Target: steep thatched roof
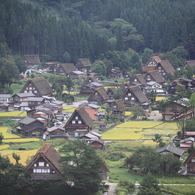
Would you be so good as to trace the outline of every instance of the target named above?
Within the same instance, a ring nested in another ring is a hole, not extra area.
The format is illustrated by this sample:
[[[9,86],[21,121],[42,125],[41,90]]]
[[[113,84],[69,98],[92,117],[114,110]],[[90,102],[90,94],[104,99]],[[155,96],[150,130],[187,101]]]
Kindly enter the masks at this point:
[[[76,69],[73,63],[66,63],[59,65],[62,67],[66,74],[68,74],[73,71],[76,71]]]
[[[27,62],[28,65],[36,65],[40,64],[40,62],[39,55],[24,55],[23,58],[23,60]]]
[[[148,100],[148,99],[142,91],[139,86],[135,85],[136,86],[132,86],[127,89],[123,96],[124,98],[125,96],[129,91],[129,89],[131,93],[133,93],[140,103],[150,102]]]
[[[91,63],[89,59],[87,58],[81,58],[80,60],[79,58],[75,66],[78,67],[90,67],[91,65]]]
[[[32,165],[33,167],[34,162],[40,158],[44,158],[52,167],[53,168],[59,172],[57,173],[61,173],[60,169],[60,165],[62,165],[57,161],[60,159],[60,155],[51,144],[52,143],[44,143],[42,147],[38,150],[34,157],[28,162],[27,167],[27,171]]]
[[[168,60],[164,60],[160,62],[158,66],[161,65],[163,67],[167,74],[171,73],[169,74],[174,75],[175,70],[171,64]]]
[[[77,107],[67,122],[64,127],[66,128],[66,126],[72,121],[72,117],[73,119],[75,115],[78,115],[82,120],[85,124],[86,125],[91,128],[93,126],[93,122],[89,115],[84,108],[84,106],[81,106]]]
[[[100,88],[96,88],[93,93],[92,93],[88,99],[89,100],[91,100],[93,96],[97,93],[99,94],[103,101],[104,100],[108,100],[109,98],[108,94],[107,93],[104,88],[105,87],[98,87]]]
[[[31,82],[32,82],[32,83],[36,88],[39,93],[43,96],[43,95],[47,95],[52,94],[52,89],[48,82],[47,81],[44,77],[35,77],[35,78],[28,80],[24,86],[21,91],[21,93],[25,91],[26,86]]]
[[[145,76],[143,77],[146,79],[148,74],[149,75],[155,80],[153,81],[156,81],[157,83],[161,83],[165,82],[165,80],[161,74],[156,70],[151,71],[147,72]]]
[[[118,110],[122,112],[126,110],[126,107],[123,102],[122,99],[118,99],[120,100],[116,100],[112,102],[112,105],[116,105],[118,109]]]

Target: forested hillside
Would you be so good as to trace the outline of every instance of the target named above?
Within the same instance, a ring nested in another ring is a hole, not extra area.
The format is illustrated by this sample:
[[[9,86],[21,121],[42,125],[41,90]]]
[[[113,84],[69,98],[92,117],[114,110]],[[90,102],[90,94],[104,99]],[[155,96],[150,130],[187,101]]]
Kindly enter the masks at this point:
[[[1,0],[0,7],[0,41],[1,45],[0,50],[1,58],[8,52],[6,47],[10,48],[13,54],[40,54],[43,60],[56,60],[63,61],[65,53],[70,56],[70,61],[75,62],[81,57],[88,57],[93,61],[99,58],[103,55],[106,55],[108,51],[125,51],[130,48],[141,54],[145,48],[149,48],[156,52],[167,52],[178,46],[183,46],[189,53],[188,59],[195,59],[195,0],[122,0],[118,1],[114,0],[30,0]]]

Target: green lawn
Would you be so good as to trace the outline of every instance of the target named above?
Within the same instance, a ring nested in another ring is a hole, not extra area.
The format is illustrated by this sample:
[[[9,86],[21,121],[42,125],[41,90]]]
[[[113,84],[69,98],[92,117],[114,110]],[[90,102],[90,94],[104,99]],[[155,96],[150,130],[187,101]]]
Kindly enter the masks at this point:
[[[195,195],[195,186],[191,186],[185,185],[187,186],[180,185],[182,186],[161,186],[161,190],[165,191],[167,193],[165,194],[178,195]]]
[[[117,182],[121,180],[126,180],[130,181],[134,183],[137,181],[138,183],[141,182],[141,181],[143,177],[143,176],[136,175],[128,173],[128,169],[126,168],[109,168],[110,172],[108,174],[109,178],[109,182],[119,183]]]

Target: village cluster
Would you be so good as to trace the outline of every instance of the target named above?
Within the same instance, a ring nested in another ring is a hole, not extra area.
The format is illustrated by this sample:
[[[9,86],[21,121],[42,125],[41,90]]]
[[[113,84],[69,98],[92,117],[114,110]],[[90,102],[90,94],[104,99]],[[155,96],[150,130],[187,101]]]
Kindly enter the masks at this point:
[[[52,71],[57,75],[65,75],[73,80],[81,78],[84,82],[79,88],[81,96],[85,96],[87,101],[77,106],[72,114],[66,114],[63,110],[64,101],[58,101],[52,96],[53,92],[51,86],[44,77],[37,77],[28,79],[20,92],[12,96],[9,94],[0,94],[0,111],[10,111],[19,110],[27,113],[27,117],[19,120],[18,132],[21,136],[30,137],[40,136],[44,140],[63,138],[66,139],[76,139],[78,138],[83,140],[92,147],[97,150],[103,150],[105,147],[105,143],[101,138],[100,133],[93,130],[92,128],[94,124],[98,125],[100,129],[105,129],[107,124],[101,120],[107,115],[102,111],[98,111],[101,105],[106,104],[110,107],[111,116],[115,117],[119,120],[124,118],[125,111],[134,105],[138,105],[146,112],[146,116],[149,116],[150,102],[145,94],[153,91],[159,96],[167,96],[170,94],[176,94],[176,85],[183,85],[185,89],[189,88],[193,89],[195,86],[195,80],[191,79],[179,78],[175,80],[168,86],[165,80],[169,74],[173,76],[175,71],[169,60],[162,60],[157,56],[153,56],[142,68],[142,73],[133,75],[129,72],[125,72],[122,76],[122,72],[114,67],[109,70],[109,78],[118,79],[124,79],[124,82],[110,82],[111,86],[105,88],[100,78],[97,74],[90,71],[92,66],[89,60],[85,58],[79,59],[76,65],[69,63],[60,64],[52,62],[43,63],[41,70],[34,70],[40,62],[38,55],[27,55],[23,58],[27,64],[29,73],[39,74],[43,72]],[[53,178],[47,178],[56,180],[61,178],[59,170],[55,168],[58,167],[57,161],[59,158],[59,154],[50,144],[46,143],[37,153],[35,157],[30,161],[28,165],[36,180],[36,174],[42,171],[41,167],[53,167]],[[184,117],[183,112],[178,112],[186,106],[181,100],[173,102],[177,112],[171,110],[172,105],[165,108],[162,113],[162,117],[166,120],[178,120]],[[181,159],[184,150],[169,145],[159,149],[158,153],[164,153],[171,152]],[[183,148],[189,148],[194,140],[195,132],[186,132],[186,138],[180,141]],[[187,173],[195,173],[195,154],[192,154],[187,160],[188,166]],[[123,93],[119,100],[114,99],[112,95],[116,94],[117,89],[121,89]],[[186,66],[195,66],[195,60],[186,62],[182,68]],[[188,118],[192,117],[193,111],[191,110],[185,114]],[[52,166],[48,162],[48,158],[52,162]],[[109,170],[105,167],[105,172]],[[103,178],[106,179],[106,174]]]

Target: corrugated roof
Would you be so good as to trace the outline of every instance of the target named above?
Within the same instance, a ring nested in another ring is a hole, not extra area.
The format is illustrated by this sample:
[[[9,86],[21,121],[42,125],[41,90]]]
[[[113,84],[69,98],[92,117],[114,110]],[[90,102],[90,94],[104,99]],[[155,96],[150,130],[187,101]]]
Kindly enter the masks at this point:
[[[184,152],[185,151],[174,146],[169,144],[169,145],[163,147],[156,150],[156,152],[160,153],[165,152],[167,151],[177,155],[182,156]]]

